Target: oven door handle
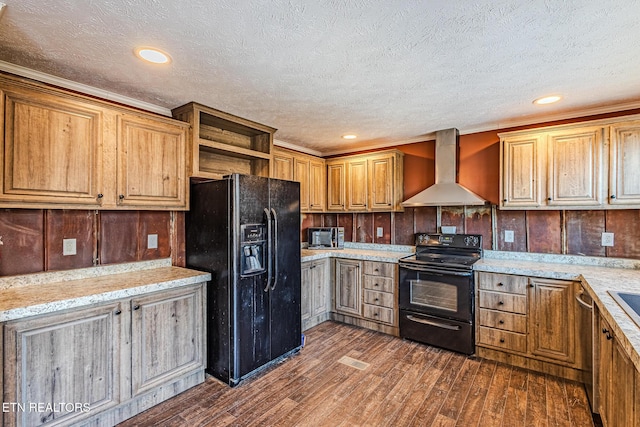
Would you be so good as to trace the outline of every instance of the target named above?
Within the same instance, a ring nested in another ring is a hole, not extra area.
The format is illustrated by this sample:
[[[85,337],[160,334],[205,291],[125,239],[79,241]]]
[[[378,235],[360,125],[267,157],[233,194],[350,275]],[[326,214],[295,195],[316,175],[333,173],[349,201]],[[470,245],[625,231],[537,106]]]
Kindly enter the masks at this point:
[[[404,264],[400,264],[400,267],[410,270],[421,272],[438,274],[443,275],[450,275],[468,277],[473,275],[473,271],[458,271],[446,270],[438,269],[430,267],[423,267],[411,265]]]
[[[433,326],[441,328],[450,330],[454,330],[456,331],[461,329],[462,328],[458,325],[451,325],[444,323],[434,321],[420,318],[412,315],[406,315],[407,319],[415,322]]]

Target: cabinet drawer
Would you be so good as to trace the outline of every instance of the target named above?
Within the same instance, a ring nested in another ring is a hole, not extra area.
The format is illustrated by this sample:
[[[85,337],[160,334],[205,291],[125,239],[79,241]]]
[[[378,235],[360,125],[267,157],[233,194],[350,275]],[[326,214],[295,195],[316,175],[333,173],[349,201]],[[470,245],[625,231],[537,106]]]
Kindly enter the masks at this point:
[[[484,327],[480,326],[478,332],[478,343],[506,349],[522,353],[526,352],[526,335],[522,334]]]
[[[394,291],[394,280],[391,278],[364,275],[364,288],[372,290],[393,293]]]
[[[478,283],[479,289],[518,294],[526,294],[528,278],[524,276],[507,275],[503,274],[487,273],[480,272],[478,275]]]
[[[364,274],[374,276],[382,276],[386,277],[393,278],[395,272],[396,264],[382,262],[378,262],[364,261]]]
[[[364,290],[364,303],[369,304],[391,308],[395,307],[394,306],[394,296],[392,293],[372,291],[373,290]]]
[[[527,317],[524,315],[491,310],[481,308],[479,311],[479,325],[488,327],[521,333],[527,333]]]
[[[522,314],[526,314],[526,295],[520,295],[503,293],[486,291],[479,291],[479,303],[481,308],[485,308],[502,311]]]
[[[394,312],[392,309],[369,304],[364,303],[364,311],[363,315],[365,318],[386,323],[393,324]]]

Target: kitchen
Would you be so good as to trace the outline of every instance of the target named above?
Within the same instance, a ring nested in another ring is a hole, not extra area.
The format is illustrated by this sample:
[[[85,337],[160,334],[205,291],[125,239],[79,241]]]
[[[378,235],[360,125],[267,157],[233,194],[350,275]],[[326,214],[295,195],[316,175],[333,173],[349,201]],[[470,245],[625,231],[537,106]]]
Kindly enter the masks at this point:
[[[133,263],[151,268],[169,269],[177,280],[188,280],[170,266],[185,266],[187,262],[184,231],[189,195],[185,181],[171,182],[174,187],[159,195],[155,192],[153,200],[138,191],[157,192],[150,182],[167,181],[164,176],[157,176],[151,160],[145,161],[145,150],[135,153],[136,145],[127,145],[126,149],[131,156],[122,158],[116,154],[122,150],[121,142],[127,144],[137,136],[140,128],[166,129],[176,149],[169,157],[184,160],[176,166],[167,166],[172,176],[181,174],[180,166],[192,169],[184,172],[187,176],[220,177],[215,167],[225,170],[231,164],[240,165],[244,173],[295,178],[300,173],[310,176],[320,172],[320,187],[309,186],[307,190],[301,190],[301,242],[308,242],[306,231],[311,227],[343,227],[347,250],[330,252],[331,265],[335,265],[335,260],[345,258],[354,251],[373,249],[369,245],[386,245],[375,249],[385,251],[393,246],[408,252],[414,249],[416,232],[436,233],[445,227],[455,227],[457,233],[482,236],[483,259],[476,265],[478,287],[486,274],[508,275],[519,265],[516,277],[540,278],[580,283],[582,274],[592,288],[585,291],[597,300],[597,306],[605,305],[603,322],[614,323],[607,328],[617,338],[608,342],[620,342],[624,350],[622,354],[631,359],[637,368],[638,356],[632,344],[635,339],[633,324],[619,323],[626,315],[619,306],[606,292],[607,286],[598,287],[602,279],[596,274],[589,280],[590,270],[561,264],[560,271],[548,271],[539,265],[559,260],[561,255],[567,255],[569,262],[577,262],[571,256],[578,257],[590,267],[596,265],[609,266],[614,265],[630,267],[614,274],[624,277],[636,268],[636,260],[640,258],[640,250],[637,245],[638,205],[626,200],[622,191],[627,187],[629,196],[633,196],[633,182],[638,182],[630,168],[624,170],[624,160],[637,163],[637,156],[631,147],[621,162],[615,163],[616,158],[613,148],[610,130],[638,120],[635,116],[640,112],[640,104],[626,101],[633,92],[630,88],[624,98],[619,95],[613,98],[618,102],[596,108],[584,108],[571,114],[564,110],[555,115],[544,113],[533,113],[535,106],[527,106],[527,112],[518,113],[525,118],[515,120],[516,112],[498,124],[488,125],[474,133],[472,125],[465,125],[459,137],[458,172],[457,181],[489,202],[483,205],[402,207],[400,203],[435,183],[436,165],[441,156],[436,155],[436,135],[422,133],[460,125],[464,113],[427,125],[424,119],[409,115],[408,119],[413,127],[419,122],[420,132],[408,126],[409,135],[392,142],[380,143],[375,140],[378,135],[388,135],[387,131],[380,128],[380,123],[367,123],[379,133],[368,137],[364,133],[359,138],[363,143],[332,142],[333,147],[318,152],[319,143],[313,142],[305,149],[302,138],[289,137],[290,142],[283,141],[291,131],[279,125],[288,121],[266,113],[241,114],[246,119],[201,105],[212,116],[218,117],[211,123],[240,122],[241,126],[252,128],[250,147],[242,146],[233,150],[237,155],[219,155],[223,149],[220,145],[210,144],[202,151],[205,155],[189,157],[187,153],[195,152],[193,139],[183,136],[187,128],[195,129],[196,121],[178,117],[180,110],[173,113],[180,121],[152,116],[125,106],[129,105],[148,111],[154,111],[149,104],[134,102],[136,97],[150,99],[145,95],[134,91],[131,98],[116,98],[119,104],[103,103],[99,99],[113,99],[114,93],[91,92],[91,87],[80,84],[68,88],[76,93],[50,88],[47,83],[62,87],[70,82],[50,76],[59,72],[52,70],[45,74],[9,62],[1,64],[5,73],[2,78],[3,90],[8,100],[4,104],[6,121],[10,111],[20,111],[29,101],[37,98],[41,104],[50,102],[71,110],[83,118],[83,130],[92,136],[99,135],[102,148],[91,154],[100,168],[99,183],[87,170],[72,177],[77,182],[90,184],[73,188],[72,194],[31,194],[32,202],[28,202],[18,191],[3,198],[0,222],[0,233],[2,237],[0,249],[0,273],[3,277],[3,285],[10,287],[19,282],[18,278],[41,272],[52,272],[63,278],[67,271],[81,281],[80,270],[102,266],[110,268],[117,274],[132,274],[124,267]],[[512,182],[516,182],[528,173],[536,175],[541,182],[548,172],[542,165],[547,165],[546,150],[537,152],[539,161],[526,163],[526,151],[531,145],[518,145],[522,140],[547,137],[540,128],[557,125],[566,127],[555,127],[545,132],[566,131],[573,126],[581,131],[595,127],[602,130],[591,133],[596,148],[594,158],[597,171],[582,164],[581,170],[595,173],[595,178],[587,183],[581,181],[582,188],[591,191],[591,200],[566,200],[558,202],[552,190],[563,190],[562,185],[546,187],[546,181],[533,191],[524,190],[515,196],[536,196],[536,201],[519,200],[513,204],[513,190],[503,178],[505,171],[512,173],[522,171]],[[388,166],[395,174],[392,178],[377,181],[375,185],[385,188],[375,194],[391,195],[393,206],[370,208],[361,202],[369,196],[363,186],[336,182],[332,177],[340,178],[339,170],[354,170],[348,182],[354,182],[354,176],[362,179],[364,171],[368,171],[375,160],[384,172]],[[366,320],[362,313],[336,312],[332,307],[318,314],[316,321],[332,316],[343,322],[373,328],[397,336],[397,324]],[[535,369],[533,360],[538,360],[528,350],[511,352],[498,351],[500,346],[497,342],[481,346],[482,357],[502,361],[505,357],[512,363]],[[47,180],[47,168],[70,170],[66,163],[60,169],[47,163],[42,173],[32,165],[27,174],[15,170],[10,173],[5,170],[5,177],[12,175],[13,182],[5,184],[5,188],[19,181],[28,182],[28,174]],[[3,51],[6,46],[4,59],[38,68],[33,56],[26,59],[3,43]],[[12,8],[19,8],[17,4],[7,2],[0,15],[0,29],[6,25],[15,30],[17,24],[13,21]],[[557,375],[577,375],[576,369],[568,367],[568,362],[547,365]],[[514,167],[508,169],[509,162],[500,157],[512,152],[501,150],[505,146],[514,146],[515,154]],[[186,115],[200,107],[182,102],[165,103],[172,110],[184,104],[186,109],[182,113]],[[319,261],[320,253],[304,250],[302,263]],[[196,290],[185,301],[198,306],[203,298],[202,290]],[[529,322],[537,322],[534,311],[511,316]],[[227,108],[224,100],[206,104],[227,111],[237,111],[237,108]],[[499,340],[499,328],[489,328],[487,338]],[[617,182],[618,170],[613,167],[617,164],[626,173],[626,181]],[[512,293],[517,301],[521,295],[527,295],[529,303],[534,299],[520,288]],[[145,82],[152,73],[147,68],[136,77]],[[215,125],[195,136],[208,141],[207,132],[214,132]],[[70,80],[84,81],[81,75],[65,74]],[[131,276],[132,280],[149,281],[161,281],[158,277],[142,279]],[[128,322],[138,314],[124,310]],[[194,173],[196,164],[202,162],[201,175]],[[68,163],[79,170],[82,163],[76,160]],[[517,332],[509,337],[520,339],[527,333]],[[347,259],[342,262],[346,269],[355,268]],[[264,142],[265,134],[274,139],[273,145]],[[356,266],[371,260],[356,258]],[[633,290],[622,285],[615,285],[614,289]],[[613,245],[602,243],[603,238],[612,239]],[[329,191],[330,185],[337,185],[340,191]],[[574,331],[566,334],[573,339],[579,334]],[[532,260],[539,261],[534,265],[520,265]],[[319,133],[327,133],[326,129],[309,137],[311,142]],[[381,257],[380,262],[393,263],[389,258]],[[125,179],[120,173],[123,168],[129,172]],[[325,282],[332,280],[330,267]],[[99,192],[94,190],[101,186],[109,191]],[[3,37],[10,39],[20,32],[9,36],[3,32]],[[278,132],[266,125],[279,126]],[[139,65],[126,65],[136,71]],[[507,252],[512,258],[500,259]],[[627,13],[628,18],[638,18],[632,13]],[[538,356],[548,363],[547,355]],[[6,389],[12,383],[4,379]],[[234,144],[242,138],[229,139]],[[28,165],[31,160],[23,160],[22,165]],[[391,184],[388,191],[382,184]],[[333,116],[327,120],[341,121]],[[358,244],[364,244],[366,249],[358,248]],[[54,13],[64,13],[64,7]],[[153,141],[148,141],[148,147],[153,147]],[[9,336],[5,335],[5,350]],[[484,288],[484,291],[498,293],[493,290]],[[625,147],[634,146],[632,140]],[[621,192],[613,190],[617,184]],[[624,283],[632,283],[632,276]],[[70,105],[79,100],[81,105]],[[70,296],[76,290],[69,288]],[[136,164],[145,165],[137,170]],[[75,252],[75,256],[62,253]],[[395,16],[393,21],[404,18]],[[5,125],[5,133],[11,129]],[[344,133],[344,127],[336,135]],[[184,102],[199,98],[195,96]],[[511,145],[507,145],[511,140],[516,141]],[[11,190],[20,190],[18,185]],[[120,128],[127,130],[119,134]],[[290,173],[288,177],[279,174]],[[95,201],[96,193],[101,195]],[[552,195],[554,200],[546,201]],[[209,126],[207,121],[200,122]],[[58,244],[64,249],[58,250]],[[320,203],[314,202],[319,197]]]

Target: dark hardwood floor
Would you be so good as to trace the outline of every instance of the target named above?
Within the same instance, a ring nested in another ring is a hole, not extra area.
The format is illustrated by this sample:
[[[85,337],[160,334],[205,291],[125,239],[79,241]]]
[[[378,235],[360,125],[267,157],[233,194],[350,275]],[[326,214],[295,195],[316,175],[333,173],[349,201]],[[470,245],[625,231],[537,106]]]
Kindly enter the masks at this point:
[[[120,426],[426,426],[593,426],[585,390],[581,384],[474,357],[469,357],[360,328],[333,322],[326,322],[305,332],[308,341],[300,353],[232,388],[212,378],[180,395],[126,421]],[[345,356],[367,364],[360,369],[338,361]]]

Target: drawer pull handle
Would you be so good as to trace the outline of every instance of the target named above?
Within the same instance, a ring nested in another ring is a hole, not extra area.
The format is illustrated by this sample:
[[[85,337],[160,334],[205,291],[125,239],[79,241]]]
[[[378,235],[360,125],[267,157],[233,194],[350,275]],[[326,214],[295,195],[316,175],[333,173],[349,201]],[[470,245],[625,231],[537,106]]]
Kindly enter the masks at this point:
[[[496,285],[499,286],[503,286],[505,285],[501,282],[500,282]]]
[[[405,317],[409,320],[419,323],[446,329],[451,330],[457,331],[461,329],[461,327],[457,325],[452,325],[434,321],[429,320],[420,318],[412,315],[408,315]]]
[[[374,317],[377,317],[378,315],[379,314],[375,312],[373,313]]]
[[[135,305],[133,308],[133,310],[138,310],[140,309],[140,305]]]
[[[380,300],[378,298],[374,298],[374,301],[377,302]]]
[[[116,315],[120,315],[122,313],[120,309],[119,309],[117,310],[116,310],[114,314]]]
[[[505,341],[505,339],[504,338],[500,338],[499,342],[500,340],[500,343],[504,343]]]
[[[499,305],[504,305],[504,302],[503,301],[499,301],[498,304]]]
[[[504,320],[499,320],[499,324],[504,324]]]

